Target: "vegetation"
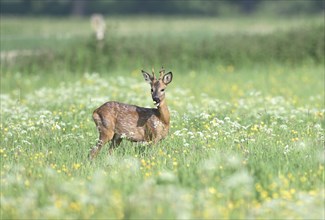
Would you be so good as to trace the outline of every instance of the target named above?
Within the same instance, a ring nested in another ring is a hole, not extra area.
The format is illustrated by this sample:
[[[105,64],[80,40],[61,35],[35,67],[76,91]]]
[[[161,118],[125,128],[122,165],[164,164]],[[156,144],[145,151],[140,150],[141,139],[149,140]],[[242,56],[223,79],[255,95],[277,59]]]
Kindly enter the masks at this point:
[[[313,17],[288,20],[276,19],[217,19],[213,18],[193,19],[150,17],[108,18],[108,35],[103,47],[97,44],[90,32],[89,22],[82,19],[21,19],[1,17],[1,99],[0,148],[1,162],[1,219],[26,218],[169,218],[174,219],[197,218],[201,219],[232,218],[324,219],[324,213],[324,67],[324,18]],[[161,68],[173,71],[174,78],[166,94],[172,117],[170,135],[158,144],[151,146],[123,141],[112,155],[108,155],[108,146],[104,147],[94,162],[87,161],[88,150],[96,144],[97,132],[91,117],[92,111],[107,100],[115,100],[141,106],[151,107],[150,88],[142,79],[141,69]]]

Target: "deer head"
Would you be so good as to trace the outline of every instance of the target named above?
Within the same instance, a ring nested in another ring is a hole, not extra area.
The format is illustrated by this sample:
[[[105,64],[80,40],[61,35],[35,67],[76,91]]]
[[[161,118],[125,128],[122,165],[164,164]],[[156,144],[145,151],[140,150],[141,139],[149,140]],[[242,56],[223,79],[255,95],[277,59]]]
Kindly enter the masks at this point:
[[[165,96],[165,90],[167,86],[172,80],[173,77],[172,72],[165,73],[165,71],[163,67],[161,67],[163,68],[159,71],[160,75],[158,79],[156,78],[154,73],[154,69],[152,69],[152,75],[143,70],[142,71],[143,76],[145,80],[145,81],[149,83],[151,87],[151,91],[152,99],[155,105],[158,107],[164,102]]]

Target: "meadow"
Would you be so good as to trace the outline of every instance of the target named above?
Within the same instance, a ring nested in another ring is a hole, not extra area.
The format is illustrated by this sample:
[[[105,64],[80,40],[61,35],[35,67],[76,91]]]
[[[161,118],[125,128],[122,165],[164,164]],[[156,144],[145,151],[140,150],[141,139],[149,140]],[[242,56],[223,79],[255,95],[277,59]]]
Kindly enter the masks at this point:
[[[107,18],[107,37],[103,47],[99,47],[92,36],[89,21],[85,19],[67,18],[31,18],[1,17],[1,97],[0,147],[1,165],[1,219],[91,219],[234,219],[324,219],[324,165],[325,161],[324,146],[324,97],[324,22],[322,17],[274,18],[211,18],[117,17]],[[162,65],[173,73],[174,77],[165,94],[171,114],[171,129],[166,139],[152,146],[125,141],[109,156],[107,144],[95,160],[90,162],[87,157],[90,148],[96,144],[98,135],[91,117],[93,110],[105,102],[111,100],[153,108],[149,87],[142,78],[141,69],[150,71],[153,66],[157,71]]]

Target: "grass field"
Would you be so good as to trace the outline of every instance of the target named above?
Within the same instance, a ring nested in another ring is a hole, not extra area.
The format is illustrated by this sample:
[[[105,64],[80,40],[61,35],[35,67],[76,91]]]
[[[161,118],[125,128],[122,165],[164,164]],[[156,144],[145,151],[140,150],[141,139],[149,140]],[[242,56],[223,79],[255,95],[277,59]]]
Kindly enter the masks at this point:
[[[107,19],[109,31],[106,50],[98,51],[93,44],[88,20],[43,18],[1,18],[1,51],[4,56],[1,61],[1,147],[1,219],[77,218],[146,219],[230,219],[324,219],[324,165],[325,161],[324,146],[324,76],[324,33],[319,32],[319,27],[324,28],[323,18],[269,19],[164,18],[158,17],[112,18]],[[168,138],[155,145],[149,146],[123,141],[112,155],[108,155],[108,146],[104,147],[93,163],[87,160],[89,149],[96,144],[97,132],[91,117],[92,111],[106,101],[115,100],[140,106],[153,107],[149,87],[142,78],[141,69],[159,69],[161,65],[173,72],[174,78],[166,93],[171,115],[171,127]],[[275,57],[268,59],[267,55],[276,56],[280,50],[287,54],[280,59]],[[32,51],[29,55],[18,54],[23,50]],[[17,53],[13,58],[8,58],[8,51]],[[262,57],[259,63],[251,58]],[[229,46],[236,54],[228,53]],[[303,33],[293,36],[301,28]],[[304,33],[304,29],[316,32]],[[223,44],[214,42],[221,39]]]

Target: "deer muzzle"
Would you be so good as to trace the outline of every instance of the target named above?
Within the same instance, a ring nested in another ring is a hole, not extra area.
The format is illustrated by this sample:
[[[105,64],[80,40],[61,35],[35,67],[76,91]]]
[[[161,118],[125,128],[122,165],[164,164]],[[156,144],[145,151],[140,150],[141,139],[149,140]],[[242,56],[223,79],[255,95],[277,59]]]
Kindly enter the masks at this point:
[[[160,103],[160,98],[156,97],[151,98],[153,99],[155,105],[158,107]]]

